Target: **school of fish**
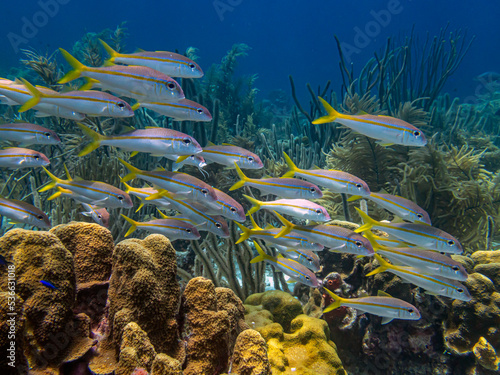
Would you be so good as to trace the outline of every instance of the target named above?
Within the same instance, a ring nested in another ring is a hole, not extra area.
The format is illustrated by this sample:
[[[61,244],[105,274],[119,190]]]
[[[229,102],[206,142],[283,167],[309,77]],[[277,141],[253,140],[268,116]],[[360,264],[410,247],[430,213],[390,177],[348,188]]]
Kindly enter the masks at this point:
[[[118,53],[102,40],[103,47],[110,57],[101,68],[85,66],[63,49],[59,50],[72,69],[58,83],[64,84],[82,77],[86,83],[78,90],[57,92],[45,87],[35,86],[23,79],[0,79],[0,104],[18,107],[19,112],[34,110],[36,117],[55,116],[75,121],[89,142],[78,155],[82,157],[105,145],[130,153],[130,157],[142,152],[174,161],[172,170],[141,170],[125,160],[119,159],[129,173],[121,178],[125,190],[101,181],[88,181],[72,176],[67,168],[65,179],[50,172],[50,157],[27,146],[56,145],[62,141],[53,130],[35,124],[18,122],[0,125],[0,140],[12,142],[17,146],[0,150],[0,169],[43,168],[50,179],[39,191],[55,190],[48,200],[70,198],[82,205],[83,213],[102,226],[109,227],[109,209],[134,207],[133,195],[139,202],[138,210],[145,204],[157,206],[160,218],[140,223],[122,214],[122,218],[131,225],[125,237],[138,229],[165,235],[171,240],[196,240],[202,238],[200,232],[208,231],[222,238],[229,238],[228,220],[233,220],[242,232],[236,243],[258,238],[277,250],[278,257],[267,254],[257,242],[252,242],[258,254],[250,263],[267,262],[296,282],[315,288],[321,287],[322,283],[315,274],[321,267],[317,252],[327,249],[360,257],[374,257],[380,265],[366,276],[388,271],[432,294],[467,301],[472,297],[460,281],[467,280],[467,271],[448,254],[460,254],[463,250],[459,240],[432,225],[428,213],[412,201],[383,192],[371,192],[366,182],[351,174],[339,170],[299,169],[287,154],[283,155],[290,170],[281,177],[248,178],[243,170],[264,168],[259,156],[243,148],[228,144],[202,146],[190,135],[171,129],[158,127],[130,130],[121,134],[103,135],[83,122],[86,117],[132,117],[138,108],[145,108],[178,121],[210,122],[213,118],[207,108],[186,98],[181,86],[174,78],[202,78],[203,72],[198,64],[184,56],[166,51]],[[319,98],[328,115],[315,120],[312,124],[337,123],[378,141],[383,146],[394,144],[419,147],[426,145],[425,134],[414,126],[397,118],[364,114],[352,115],[338,113],[324,98]],[[356,208],[364,224],[354,231],[343,227],[327,224],[331,219],[326,209],[312,200],[323,197],[322,187],[334,193],[350,195],[348,202],[366,198],[403,220],[399,222],[379,222],[368,216],[366,212]],[[325,289],[334,301],[323,312],[345,306],[382,317],[382,325],[394,319],[418,320],[421,313],[411,304],[381,292],[376,297],[342,298]],[[204,166],[216,163],[235,170],[238,180],[229,191],[248,186],[245,197],[252,206],[246,214],[242,205],[226,193],[193,176],[177,171],[186,165],[196,166],[205,176]],[[29,203],[0,197],[0,214],[14,223],[21,223],[40,228],[51,228],[50,217]],[[273,212],[283,226],[275,227],[266,222],[260,226],[251,215],[260,210]],[[251,188],[258,190],[261,196],[273,196],[275,200],[260,200],[251,195]],[[132,180],[139,180],[149,185],[138,189],[126,183]],[[377,237],[370,229],[380,229],[391,237]],[[46,280],[39,280],[44,286],[57,290],[57,286]],[[160,209],[176,210],[179,215],[167,216]],[[243,225],[248,215],[251,223],[250,228]]]

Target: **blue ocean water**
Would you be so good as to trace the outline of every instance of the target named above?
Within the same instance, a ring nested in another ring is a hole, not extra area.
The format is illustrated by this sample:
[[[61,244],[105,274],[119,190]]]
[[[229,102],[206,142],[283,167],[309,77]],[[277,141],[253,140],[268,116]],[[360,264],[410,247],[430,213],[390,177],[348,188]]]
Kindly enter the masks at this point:
[[[500,53],[496,47],[500,44],[497,22],[500,4],[485,0],[473,2],[444,0],[439,2],[407,0],[362,1],[342,2],[337,1],[261,0],[216,0],[181,2],[167,1],[152,1],[145,4],[130,1],[66,0],[41,0],[26,2],[21,6],[14,2],[2,4],[2,22],[0,26],[0,49],[3,53],[0,63],[0,72],[8,72],[10,67],[18,65],[20,48],[33,48],[41,52],[51,52],[60,47],[68,48],[86,32],[112,28],[126,20],[128,31],[127,47],[132,52],[135,48],[184,51],[189,46],[199,47],[200,63],[205,68],[219,61],[234,43],[247,43],[252,49],[248,57],[240,61],[239,74],[259,74],[257,84],[261,97],[276,89],[289,90],[288,75],[292,75],[300,89],[309,81],[314,88],[330,79],[336,91],[340,86],[338,55],[334,34],[347,47],[353,47],[352,62],[358,71],[371,56],[385,46],[387,37],[408,36],[413,26],[417,37],[435,36],[449,23],[449,30],[466,29],[469,36],[475,35],[476,39],[459,69],[449,80],[445,89],[454,96],[468,97],[478,84],[472,78],[484,72],[499,70]]]

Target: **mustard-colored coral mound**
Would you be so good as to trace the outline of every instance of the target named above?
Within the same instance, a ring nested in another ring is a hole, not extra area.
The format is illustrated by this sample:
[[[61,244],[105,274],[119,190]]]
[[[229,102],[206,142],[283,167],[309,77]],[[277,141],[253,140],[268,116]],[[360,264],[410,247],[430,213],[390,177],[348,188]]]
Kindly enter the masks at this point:
[[[323,320],[310,317],[306,315],[300,315],[291,322],[291,333],[285,333],[280,325],[276,323],[264,327],[259,330],[266,341],[268,345],[268,355],[272,368],[272,374],[277,375],[295,373],[305,375],[342,375],[346,374],[339,357],[338,357],[335,344],[329,340],[329,331],[327,323]]]
[[[500,359],[497,355],[495,350],[491,344],[483,337],[481,337],[474,347],[473,352],[475,356],[478,363],[483,367],[489,370],[495,371],[499,370]]]
[[[23,301],[23,314],[17,318],[24,320],[25,331],[24,336],[30,347],[28,358],[32,366],[44,366],[52,362],[57,363],[58,358],[67,350],[67,343],[71,341],[67,328],[72,319],[72,308],[75,297],[75,277],[73,265],[73,256],[63,245],[57,237],[49,232],[15,229],[10,231],[0,238],[0,254],[15,265],[15,291]],[[0,291],[7,291],[7,268],[3,267],[0,271]],[[53,341],[60,336],[64,337],[64,345],[56,346]],[[58,289],[53,289],[42,284],[41,280],[48,281]]]
[[[277,290],[273,290],[262,293],[258,293],[248,296],[244,303],[246,305],[262,305],[262,308],[269,311],[273,316],[273,321],[280,324],[286,332],[289,330],[291,321],[298,315],[303,313],[301,304],[298,300],[288,293]]]
[[[163,352],[169,355],[175,356],[179,350],[176,315],[180,294],[180,288],[176,279],[177,268],[175,251],[168,239],[161,235],[150,235],[143,240],[133,239],[125,240],[117,244],[113,256],[113,265],[108,296],[109,302],[109,318],[112,338],[117,348],[120,347],[122,331],[127,324],[133,321],[139,325],[147,334],[157,352]]]
[[[271,370],[267,353],[267,345],[260,333],[252,329],[248,329],[242,332],[241,332],[236,341],[233,355],[231,361],[232,365],[231,372],[240,375],[267,375],[271,373]]]
[[[51,229],[50,232],[58,237],[69,252],[73,253],[76,279],[78,284],[100,281],[107,281],[111,273],[111,264],[114,245],[113,238],[109,230],[97,224],[78,222],[70,222],[72,223],[59,225]]]
[[[224,288],[216,288],[211,280],[199,276],[190,280],[184,291],[182,309],[186,316],[187,354],[184,375],[214,374],[222,372],[227,369],[231,350],[234,346],[234,342],[242,329],[248,328],[244,321],[244,308],[240,301],[231,290]]]
[[[268,357],[273,375],[295,374],[308,375],[342,375],[346,373],[338,356],[336,346],[330,339],[330,332],[327,324],[324,320],[304,315],[299,301],[289,294],[281,291],[267,291],[267,292],[250,295],[245,301],[245,319],[249,325],[260,333],[268,345]]]

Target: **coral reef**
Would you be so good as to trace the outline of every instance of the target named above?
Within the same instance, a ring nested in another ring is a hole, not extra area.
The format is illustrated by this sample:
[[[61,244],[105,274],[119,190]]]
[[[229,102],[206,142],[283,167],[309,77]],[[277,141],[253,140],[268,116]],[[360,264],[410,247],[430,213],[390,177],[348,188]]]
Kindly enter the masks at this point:
[[[271,373],[271,370],[267,353],[267,345],[260,333],[252,329],[248,329],[241,332],[236,341],[234,351],[231,360],[231,373],[242,375],[267,375]]]
[[[280,324],[286,332],[290,330],[291,321],[298,315],[302,313],[302,305],[298,300],[288,293],[281,291],[275,290],[251,295],[244,301],[245,305],[261,305],[263,309],[269,311],[272,315],[273,321]]]
[[[242,322],[244,310],[241,304],[231,290],[224,288],[216,288],[210,280],[200,277],[190,280],[183,293],[182,311],[186,316],[185,334],[188,338],[186,348],[186,363],[184,374],[218,373],[227,368],[231,350],[238,334],[249,327]]]
[[[289,294],[281,291],[269,291],[249,296],[245,302],[245,318],[248,323],[261,334],[268,346],[268,355],[271,368],[273,374],[283,374],[295,371],[301,374],[346,374],[337,353],[336,345],[330,339],[330,332],[327,323],[323,320],[305,315],[302,311],[302,306],[298,300]]]

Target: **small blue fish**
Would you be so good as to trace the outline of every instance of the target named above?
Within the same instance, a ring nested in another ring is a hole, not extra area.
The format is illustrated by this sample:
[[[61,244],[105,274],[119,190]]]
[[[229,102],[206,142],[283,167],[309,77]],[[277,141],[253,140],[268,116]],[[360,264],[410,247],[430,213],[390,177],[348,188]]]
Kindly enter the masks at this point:
[[[40,280],[40,283],[45,286],[52,289],[57,290],[59,289],[51,283],[51,282],[43,280]]]

